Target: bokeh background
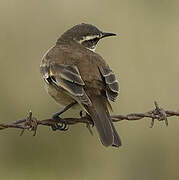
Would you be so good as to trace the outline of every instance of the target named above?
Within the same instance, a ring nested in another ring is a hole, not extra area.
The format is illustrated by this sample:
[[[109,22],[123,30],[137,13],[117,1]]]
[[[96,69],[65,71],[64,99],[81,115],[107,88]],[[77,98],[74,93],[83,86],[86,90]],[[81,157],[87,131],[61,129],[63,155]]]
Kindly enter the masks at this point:
[[[113,105],[115,114],[124,114],[132,112],[144,112],[152,109],[154,100],[157,100],[162,107],[173,110],[179,110],[179,24],[179,1],[171,0],[110,0],[92,0],[88,1],[80,0],[55,0],[51,1],[37,0],[26,1],[22,0],[0,0],[0,122],[10,122],[25,117],[28,111],[32,110],[35,116],[41,119],[50,117],[53,113],[59,110],[59,106],[47,95],[43,87],[44,83],[40,77],[39,66],[42,57],[46,50],[53,45],[58,37],[66,30],[74,25],[82,22],[94,24],[102,30],[117,33],[118,37],[105,39],[99,43],[97,50],[108,62],[120,81],[120,97]],[[115,124],[124,145],[118,149],[103,147],[98,139],[94,128],[95,135],[91,137],[84,125],[73,125],[68,132],[53,132],[49,127],[39,127],[36,137],[32,137],[28,131],[23,137],[19,136],[20,131],[16,129],[9,129],[0,132],[0,179],[17,180],[25,179],[30,180],[57,180],[100,180],[114,179],[127,180],[179,180],[179,118],[169,118],[169,125],[167,129],[163,122],[156,122],[153,129],[149,128],[151,122],[147,119],[130,122],[125,121]],[[69,112],[64,116],[73,116],[73,112]]]

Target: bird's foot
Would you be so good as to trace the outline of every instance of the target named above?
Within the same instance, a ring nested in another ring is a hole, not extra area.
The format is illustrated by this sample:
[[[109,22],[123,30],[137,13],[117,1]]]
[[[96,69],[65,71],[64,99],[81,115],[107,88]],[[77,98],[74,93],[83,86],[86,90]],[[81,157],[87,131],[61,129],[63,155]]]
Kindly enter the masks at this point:
[[[90,126],[94,127],[94,122],[91,117],[87,114],[86,113],[87,122],[88,120],[87,124],[92,125]]]
[[[94,125],[94,122],[88,114],[86,114],[87,121],[86,126],[89,131],[92,136],[93,134],[93,130],[92,132],[91,126],[93,129]]]
[[[70,128],[69,127],[66,121],[67,120],[65,120],[61,118],[57,115],[55,113],[55,116],[54,114],[52,118],[59,121],[59,123],[56,123],[53,125],[51,127],[53,131],[59,130],[62,131],[66,131]]]
[[[87,121],[87,124],[92,126],[93,128],[94,126],[94,122],[88,114],[83,111],[80,111],[80,116],[81,118],[86,117]],[[84,113],[86,114],[83,114]]]

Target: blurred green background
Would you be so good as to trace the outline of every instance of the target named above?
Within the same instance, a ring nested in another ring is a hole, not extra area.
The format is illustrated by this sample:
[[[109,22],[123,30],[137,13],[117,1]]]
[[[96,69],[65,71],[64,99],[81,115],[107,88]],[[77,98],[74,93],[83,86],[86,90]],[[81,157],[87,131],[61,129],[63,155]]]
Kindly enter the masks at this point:
[[[113,105],[115,114],[125,114],[131,112],[144,112],[153,109],[153,101],[157,100],[162,107],[173,110],[179,110],[179,79],[179,1],[171,0],[110,0],[92,0],[88,1],[80,0],[46,0],[33,0],[29,1],[21,0],[0,0],[0,85],[0,122],[10,122],[25,117],[30,108],[36,116],[41,119],[49,117],[55,112],[59,110],[59,106],[46,93],[43,87],[44,83],[40,77],[39,66],[42,57],[46,50],[53,45],[58,37],[66,30],[74,25],[82,22],[94,24],[102,30],[121,34],[114,38],[109,38],[102,41],[98,44],[97,52],[105,58],[120,80],[120,97]],[[115,123],[124,145],[118,149],[103,147],[98,139],[94,128],[95,135],[91,137],[84,124],[72,126],[68,132],[53,132],[49,127],[39,127],[37,136],[33,137],[27,131],[24,136],[19,137],[19,129],[9,129],[0,132],[0,179],[17,180],[21,179],[34,180],[57,180],[100,180],[114,179],[127,180],[179,180],[179,118],[169,118],[169,128],[166,128],[163,122],[156,122],[153,129],[149,129],[150,121],[146,119],[140,121]],[[72,116],[72,113],[66,113],[65,116]]]

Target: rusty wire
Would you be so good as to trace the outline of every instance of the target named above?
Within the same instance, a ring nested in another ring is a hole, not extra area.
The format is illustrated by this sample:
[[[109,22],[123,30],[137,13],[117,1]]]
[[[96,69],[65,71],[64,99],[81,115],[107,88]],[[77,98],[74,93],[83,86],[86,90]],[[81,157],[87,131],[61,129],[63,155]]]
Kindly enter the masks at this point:
[[[156,101],[154,102],[155,108],[156,109],[143,113],[132,113],[125,115],[112,115],[111,118],[113,122],[117,122],[125,120],[131,121],[140,120],[144,118],[148,118],[151,119],[151,129],[154,125],[154,121],[156,120],[165,122],[166,126],[168,126],[168,118],[174,116],[179,116],[179,111],[174,111],[166,110],[162,108],[161,109]],[[25,130],[33,131],[33,136],[37,135],[36,134],[37,128],[39,125],[46,126],[51,126],[57,123],[59,123],[58,120],[52,119],[52,118],[40,120],[33,116],[32,112],[30,110],[27,117],[23,119],[19,120],[9,123],[0,123],[0,130],[3,130],[9,128],[16,128],[21,129],[21,131],[20,135],[24,135],[23,134]],[[68,125],[73,125],[79,123],[85,123],[91,134],[92,134],[91,128],[90,128],[93,124],[89,116],[83,116],[85,117],[75,118],[64,118],[64,119]]]

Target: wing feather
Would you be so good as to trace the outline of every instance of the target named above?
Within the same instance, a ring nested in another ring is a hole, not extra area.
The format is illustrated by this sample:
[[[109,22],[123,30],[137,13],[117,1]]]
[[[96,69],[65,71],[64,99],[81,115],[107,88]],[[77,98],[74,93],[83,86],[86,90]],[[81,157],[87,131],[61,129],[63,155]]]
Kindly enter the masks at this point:
[[[89,105],[91,105],[91,102],[89,98],[85,92],[84,88],[85,84],[83,80],[77,67],[78,66],[70,65],[58,64],[54,62],[51,62],[48,67],[46,66],[41,66],[41,73],[42,73],[45,80],[49,83],[57,88],[62,89],[69,95],[76,99],[77,100],[82,104]]]
[[[115,101],[118,95],[119,91],[119,85],[117,80],[116,79],[115,75],[109,67],[110,66],[106,66],[104,67],[99,67],[99,69],[103,78],[105,82],[106,92],[107,97],[112,101]]]

